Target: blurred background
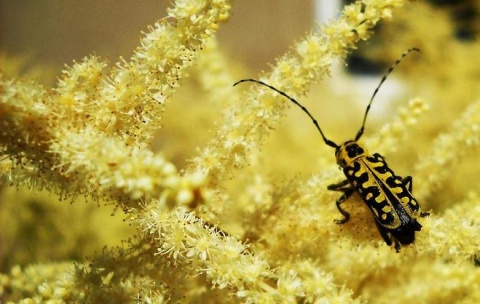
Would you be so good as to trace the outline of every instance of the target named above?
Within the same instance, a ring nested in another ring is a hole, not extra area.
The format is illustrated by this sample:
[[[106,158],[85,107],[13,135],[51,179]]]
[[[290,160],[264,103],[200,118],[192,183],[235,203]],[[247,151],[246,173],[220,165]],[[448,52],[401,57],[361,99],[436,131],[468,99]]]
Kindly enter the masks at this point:
[[[128,57],[138,43],[141,31],[146,31],[147,27],[166,15],[166,10],[171,1],[145,0],[133,2],[129,0],[83,1],[67,1],[55,0],[37,1],[33,0],[21,1],[0,0],[0,46],[3,52],[28,55],[33,64],[44,63],[59,71],[63,66],[92,53],[116,61],[119,56]],[[266,69],[273,59],[287,51],[293,40],[300,38],[315,25],[315,1],[302,1],[296,2],[282,0],[280,1],[259,1],[254,4],[240,0],[234,3],[231,17],[228,23],[221,25],[218,37],[223,48],[234,58],[255,70]]]
[[[170,1],[152,0],[131,1],[127,0],[109,0],[99,1],[91,0],[77,1],[45,0],[41,1],[31,0],[14,1],[10,0],[0,0],[0,48],[3,53],[27,56],[30,65],[24,66],[25,70],[40,63],[52,67],[52,71],[60,71],[64,66],[89,54],[94,53],[114,61],[120,56],[128,57],[139,41],[139,33],[160,18],[165,16]],[[221,25],[218,36],[221,46],[228,55],[252,70],[252,72],[268,69],[268,64],[273,63],[273,59],[289,50],[293,41],[297,41],[318,24],[335,17],[343,5],[353,1],[331,0],[310,0],[300,1],[278,0],[262,0],[254,3],[246,1],[234,1],[231,18],[228,23]],[[472,39],[476,34],[475,29],[478,22],[478,0],[430,0],[429,2],[447,11],[457,27],[456,31],[459,39]],[[355,71],[376,70],[375,64],[355,53],[351,58],[349,68]]]

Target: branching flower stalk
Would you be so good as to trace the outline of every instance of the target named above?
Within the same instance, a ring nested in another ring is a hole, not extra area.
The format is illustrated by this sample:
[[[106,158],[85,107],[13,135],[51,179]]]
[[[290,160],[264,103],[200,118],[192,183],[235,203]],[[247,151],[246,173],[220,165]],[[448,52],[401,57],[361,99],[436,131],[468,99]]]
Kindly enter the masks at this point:
[[[338,20],[327,26],[321,34],[312,34],[297,45],[298,58],[291,56],[281,59],[273,70],[269,79],[272,84],[282,88],[287,87],[281,82],[296,81],[290,84],[289,92],[298,93],[303,93],[312,81],[318,81],[323,74],[328,74],[328,69],[335,57],[342,58],[353,48],[359,39],[365,39],[369,37],[368,29],[372,27],[383,17],[389,17],[392,9],[403,4],[401,1],[394,1],[388,5],[382,2],[375,2],[366,6],[361,2],[346,8],[343,15]],[[276,111],[286,109],[285,103],[271,99],[271,94],[263,90],[254,90],[256,95],[254,99],[241,103],[242,107],[237,109],[227,109],[229,124],[225,125],[217,134],[216,139],[204,150],[199,158],[194,159],[193,172],[204,172],[209,174],[210,180],[209,187],[213,186],[223,176],[223,168],[237,168],[247,161],[247,156],[261,144],[262,137],[268,131],[270,123],[274,124],[282,115]],[[228,276],[223,276],[214,271],[214,276],[210,279],[217,285],[221,287],[232,287],[242,290],[246,287],[243,284],[239,285],[243,273],[232,273]],[[223,255],[223,250],[218,250],[218,236],[209,235],[205,245],[213,250],[203,251],[202,255],[210,265],[217,265],[218,254]],[[181,238],[176,246],[167,246],[167,252],[175,257],[182,256],[181,252],[186,250],[185,239]],[[227,269],[252,268],[247,264],[236,265],[237,261],[245,261],[241,251],[237,251],[236,256],[229,257],[234,264]],[[279,292],[275,289],[262,289],[262,280],[256,282],[250,289],[271,293],[270,298]],[[141,224],[149,227],[151,232],[157,230],[150,227],[157,221],[153,218]],[[260,274],[264,272],[263,267],[258,268],[257,263],[253,263],[256,269],[254,273]],[[189,222],[181,225],[175,229],[185,230]],[[365,7],[365,17],[357,14]],[[223,265],[223,269],[227,263],[222,256]],[[205,273],[212,274],[210,270],[208,266]],[[164,245],[170,243],[161,238]],[[278,277],[274,276],[272,281],[278,281]],[[158,228],[171,225],[161,224]],[[183,236],[183,232],[175,235]],[[252,279],[259,276],[253,274]],[[142,221],[145,217],[139,216]],[[166,236],[172,233],[165,233]]]
[[[162,196],[167,204],[188,203],[194,199],[193,191],[199,193],[205,177],[193,173],[180,178],[176,167],[162,156],[145,150],[153,133],[160,125],[159,120],[163,111],[163,106],[174,91],[185,69],[190,66],[204,42],[217,28],[217,24],[228,16],[229,6],[222,1],[204,2],[187,1],[168,11],[169,16],[163,19],[150,29],[129,61],[122,60],[109,72],[104,71],[106,64],[96,57],[88,57],[67,70],[54,91],[48,92],[39,85],[2,78],[0,85],[2,129],[0,136],[6,152],[17,164],[10,174],[10,180],[17,185],[32,180],[41,186],[54,187],[67,196],[80,194],[97,198],[109,198],[115,200],[122,209],[141,198]]]
[[[355,49],[358,41],[370,38],[372,28],[382,19],[390,20],[394,9],[403,6],[405,1],[360,1],[345,8],[337,20],[323,26],[319,33],[311,33],[295,46],[295,55],[286,55],[278,60],[270,73],[260,79],[290,94],[294,97],[304,95],[311,84],[319,81],[328,74],[333,61],[345,58],[350,51]],[[200,156],[193,160],[192,171],[199,171],[207,173],[211,177],[209,183],[213,187],[233,168],[243,167],[248,161],[248,156],[260,146],[264,138],[277,123],[289,105],[285,102],[276,99],[273,93],[265,88],[252,88],[248,97],[240,103],[228,109],[224,120],[229,122],[218,131],[215,139],[206,147],[202,150]]]
[[[432,150],[425,154],[429,157],[423,157],[415,168],[414,174],[419,178],[418,189],[416,195],[421,199],[427,198],[431,193],[437,189],[439,184],[448,176],[448,170],[444,170],[433,175],[427,173],[432,171],[433,168],[440,167],[444,168],[448,167],[452,168],[457,164],[460,159],[470,151],[477,150],[480,143],[480,102],[478,101],[470,104],[459,118],[455,120],[451,128],[446,132],[438,137],[433,144]]]

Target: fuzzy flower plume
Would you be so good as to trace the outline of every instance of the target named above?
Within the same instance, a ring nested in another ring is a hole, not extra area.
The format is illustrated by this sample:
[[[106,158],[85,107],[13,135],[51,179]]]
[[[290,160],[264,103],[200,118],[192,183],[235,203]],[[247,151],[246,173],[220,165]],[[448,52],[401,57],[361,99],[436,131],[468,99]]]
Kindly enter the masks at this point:
[[[151,27],[141,40],[141,44],[128,61],[122,59],[113,69],[105,72],[106,64],[97,57],[91,56],[67,69],[54,91],[48,92],[39,85],[19,80],[10,80],[1,75],[0,90],[1,94],[0,113],[2,128],[0,137],[5,155],[9,156],[15,165],[9,175],[12,183],[19,184],[27,182],[42,186],[59,188],[65,195],[80,194],[97,198],[108,198],[116,200],[122,208],[134,200],[151,196],[162,196],[168,204],[191,202],[195,197],[193,191],[203,184],[204,177],[194,173],[181,179],[175,166],[159,154],[155,154],[145,149],[155,130],[159,128],[164,105],[178,85],[178,81],[184,76],[184,70],[191,65],[202,45],[217,29],[218,23],[228,17],[228,6],[222,1],[179,1],[178,5],[168,11],[168,16]]]
[[[368,147],[378,147],[378,150],[385,154],[389,154],[395,152],[401,142],[405,141],[409,134],[409,132],[413,125],[417,124],[419,118],[431,107],[422,100],[417,98],[410,101],[407,107],[401,107],[398,111],[398,116],[393,119],[382,127],[377,133],[367,140],[366,145]]]
[[[295,46],[295,54],[288,54],[279,59],[269,74],[260,78],[266,82],[294,96],[303,96],[311,84],[320,81],[324,76],[329,74],[330,65],[336,60],[344,59],[350,51],[354,50],[358,41],[368,39],[371,34],[370,30],[382,19],[390,19],[392,10],[404,5],[404,1],[398,0],[390,1],[361,1],[346,7],[338,19],[324,26],[319,33],[312,33]],[[226,111],[225,121],[230,122],[218,131],[216,138],[205,148],[201,151],[201,155],[193,160],[192,171],[200,171],[208,173],[211,177],[210,184],[214,185],[228,174],[232,168],[243,167],[248,161],[249,155],[258,149],[264,138],[277,123],[288,106],[286,102],[280,101],[269,89],[256,87],[252,90],[249,96]]]
[[[10,200],[0,193],[0,217],[0,239],[12,243],[0,248],[0,302],[45,303],[480,303],[479,193],[477,173],[480,167],[475,154],[479,147],[480,97],[475,88],[468,90],[460,85],[480,82],[477,56],[459,56],[449,63],[450,75],[441,64],[425,66],[433,47],[403,61],[388,80],[402,77],[402,89],[391,98],[396,104],[377,117],[374,109],[368,119],[368,130],[362,138],[370,154],[381,153],[399,177],[412,176],[413,194],[430,216],[418,219],[423,229],[415,233],[415,242],[396,251],[379,236],[372,213],[355,193],[341,205],[352,216],[341,226],[334,221],[342,218],[335,204],[341,193],[326,188],[345,179],[332,152],[317,135],[313,140],[304,130],[314,129],[309,118],[284,117],[290,104],[284,97],[260,85],[243,83],[233,89],[231,85],[240,78],[233,63],[222,52],[220,42],[212,38],[221,22],[229,17],[230,3],[224,0],[177,0],[165,17],[147,30],[130,59],[121,59],[111,67],[98,56],[89,56],[67,68],[54,89],[47,89],[27,79],[12,79],[0,73],[0,171],[9,184],[35,187],[71,200],[78,196],[107,202],[108,211],[122,209],[114,214],[131,233],[120,242],[97,245],[98,251],[85,260],[83,250],[60,256],[56,264],[49,253],[33,258],[14,250],[19,246],[10,232],[17,229],[28,242],[38,233],[44,242],[83,230],[82,236],[110,230],[103,220],[92,225],[87,212],[68,211],[50,223],[63,233],[54,234],[40,224],[51,216],[39,195],[23,203],[21,194]],[[332,62],[341,61],[379,28],[411,28],[407,25],[433,22],[415,10],[417,3],[397,0],[365,0],[346,6],[339,17],[295,43],[292,52],[279,58],[259,79],[295,97],[313,113],[322,112],[321,128],[329,129],[328,138],[345,138],[345,130],[364,113],[363,104],[357,114],[358,91],[348,88],[345,72],[331,79],[340,92],[330,83],[322,86],[312,105],[306,96],[312,85],[329,75]],[[478,54],[479,42],[464,44],[448,36],[449,21],[442,16],[440,40],[436,41],[435,30],[425,38],[430,46],[440,42],[446,53]],[[160,154],[149,149],[154,134],[160,127],[160,118],[166,126],[159,135]],[[430,79],[422,91],[414,68],[422,67],[421,79]],[[93,243],[90,237],[77,237],[74,248]],[[388,43],[376,42],[389,54],[394,35],[388,36]],[[418,46],[406,38],[402,33],[402,50]],[[454,110],[452,115],[441,114],[446,106]],[[396,25],[397,11],[411,17],[402,17]],[[373,106],[386,101],[379,95]],[[419,4],[423,12],[430,12],[427,5]],[[30,206],[29,212],[14,211]],[[50,202],[56,206],[72,205]]]
[[[451,128],[446,133],[439,136],[433,144],[431,151],[427,152],[428,157],[422,157],[416,166],[414,174],[419,178],[418,186],[419,188],[416,192],[416,196],[422,199],[427,197],[431,192],[436,190],[444,179],[449,175],[447,167],[453,168],[461,159],[465,155],[472,151],[477,151],[480,146],[480,102],[478,101],[469,105],[461,116],[455,120]],[[427,173],[438,167],[444,168],[434,175]]]

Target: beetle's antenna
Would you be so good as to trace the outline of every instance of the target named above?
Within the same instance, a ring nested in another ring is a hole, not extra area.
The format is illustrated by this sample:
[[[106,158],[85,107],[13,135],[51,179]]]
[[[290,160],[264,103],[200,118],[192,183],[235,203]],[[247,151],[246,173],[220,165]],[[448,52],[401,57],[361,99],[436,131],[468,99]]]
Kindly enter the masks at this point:
[[[382,85],[390,74],[395,68],[402,60],[403,58],[407,56],[410,52],[415,51],[419,52],[421,50],[417,48],[410,48],[402,54],[400,58],[389,68],[382,78],[379,84],[375,90],[368,104],[366,109],[361,127],[357,133],[355,139],[353,140],[358,141],[363,134],[366,121],[372,102],[379,90]]]
[[[254,79],[242,79],[233,84],[233,86],[235,86],[243,82],[252,82],[265,86],[274,91],[285,97],[299,107],[309,116],[316,127],[325,143],[326,144],[334,148],[338,148],[338,145],[336,144],[332,141],[326,138],[317,121],[310,113],[307,109],[296,100],[288,95],[284,92],[268,84],[258,80]]]

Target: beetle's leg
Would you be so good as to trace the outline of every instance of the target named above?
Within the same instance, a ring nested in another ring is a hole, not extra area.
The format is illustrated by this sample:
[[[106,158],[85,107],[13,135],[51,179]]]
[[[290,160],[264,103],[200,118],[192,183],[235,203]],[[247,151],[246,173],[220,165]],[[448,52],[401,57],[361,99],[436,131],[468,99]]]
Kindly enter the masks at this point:
[[[412,177],[410,176],[406,176],[406,177],[402,179],[402,185],[407,188],[410,193],[412,192],[413,183],[412,182]],[[425,217],[430,215],[430,213],[426,212],[420,212],[420,217]]]
[[[420,217],[425,217],[430,215],[430,213],[428,212],[420,212]]]
[[[327,187],[328,190],[337,191],[346,192],[344,191],[348,188],[343,188],[348,185],[349,185],[349,181],[348,180],[344,180],[340,182],[335,184],[332,184],[328,186]]]
[[[337,191],[343,192],[343,193],[336,202],[337,209],[338,209],[340,213],[344,216],[344,218],[339,220],[334,220],[335,223],[339,224],[343,224],[349,221],[350,215],[348,212],[343,209],[342,209],[340,205],[354,193],[354,189],[349,184],[348,180],[344,180],[336,184],[329,185],[327,188],[328,190]]]
[[[401,246],[399,241],[395,239],[394,240],[394,246],[396,253],[399,253],[400,251]]]
[[[340,205],[354,193],[354,189],[352,188],[347,188],[342,195],[336,202],[337,209],[338,209],[340,213],[344,216],[344,218],[339,220],[338,219],[334,220],[336,224],[343,224],[349,221],[350,215],[348,212],[343,209],[342,209]]]
[[[388,246],[391,246],[392,244],[392,240],[393,238],[394,247],[397,253],[401,251],[400,250],[401,246],[399,241],[395,238],[394,237],[390,237],[389,232],[375,220],[375,223],[380,234]]]
[[[412,178],[411,176],[407,176],[402,179],[402,185],[407,188],[410,193],[412,192],[412,188],[413,186],[412,182]]]

